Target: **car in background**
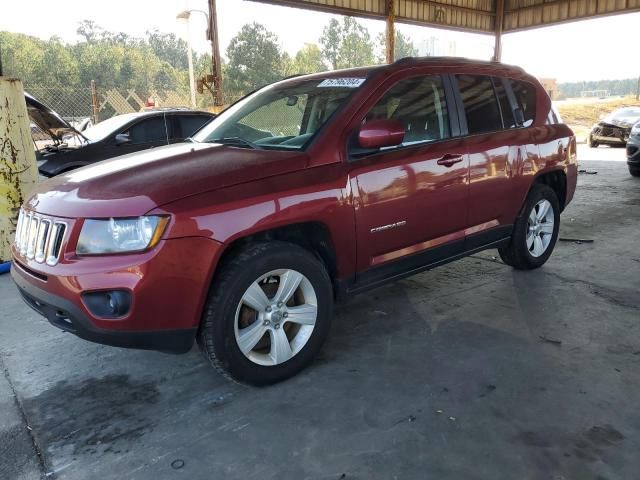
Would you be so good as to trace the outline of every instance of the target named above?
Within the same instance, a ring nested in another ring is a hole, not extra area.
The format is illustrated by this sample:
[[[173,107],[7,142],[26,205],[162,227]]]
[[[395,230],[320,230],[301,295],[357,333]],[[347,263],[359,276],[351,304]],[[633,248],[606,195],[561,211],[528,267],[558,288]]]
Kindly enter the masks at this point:
[[[103,121],[80,132],[55,112],[38,101],[30,95],[25,94],[30,121],[37,127],[39,135],[34,135],[39,173],[47,178],[103,160],[154,147],[182,142],[212,120],[216,115],[209,112],[175,108],[156,109],[119,115]]]
[[[627,158],[627,162],[630,174],[635,177],[640,177],[640,120],[631,129],[626,149]]]
[[[590,147],[595,148],[601,145],[619,146],[624,147],[629,137],[632,126],[640,120],[640,106],[634,107],[633,106],[620,108],[609,114],[592,127],[588,141]]]

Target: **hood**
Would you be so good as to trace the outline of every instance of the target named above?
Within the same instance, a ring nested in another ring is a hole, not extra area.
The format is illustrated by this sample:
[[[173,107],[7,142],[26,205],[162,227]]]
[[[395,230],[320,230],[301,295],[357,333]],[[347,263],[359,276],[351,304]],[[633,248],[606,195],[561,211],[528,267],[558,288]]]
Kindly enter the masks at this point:
[[[48,134],[56,141],[61,142],[64,135],[72,133],[82,136],[76,129],[63,119],[60,115],[37,100],[32,96],[25,92],[24,94],[29,118],[39,129]]]
[[[121,217],[142,215],[157,207],[185,197],[221,188],[303,169],[308,164],[308,156],[302,152],[266,150],[254,150],[216,144],[183,143],[156,148],[104,161],[55,177],[38,185],[26,205],[40,213],[62,217]]]

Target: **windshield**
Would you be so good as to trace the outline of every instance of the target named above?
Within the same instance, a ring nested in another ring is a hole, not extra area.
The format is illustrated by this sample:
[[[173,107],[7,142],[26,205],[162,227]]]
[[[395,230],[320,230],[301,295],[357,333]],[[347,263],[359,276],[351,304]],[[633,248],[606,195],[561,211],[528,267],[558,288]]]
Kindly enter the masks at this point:
[[[291,82],[269,86],[242,100],[221,114],[192,138],[196,142],[218,142],[253,148],[291,150],[301,150],[308,144],[336,110],[345,103],[352,93],[363,83],[365,79],[319,79]]]
[[[89,141],[94,142],[101,140],[112,133],[117,131],[129,122],[137,117],[137,114],[122,114],[100,122],[82,132],[83,134]]]
[[[626,108],[621,108],[615,111],[611,114],[611,118],[637,117],[640,117],[640,107],[624,107]]]

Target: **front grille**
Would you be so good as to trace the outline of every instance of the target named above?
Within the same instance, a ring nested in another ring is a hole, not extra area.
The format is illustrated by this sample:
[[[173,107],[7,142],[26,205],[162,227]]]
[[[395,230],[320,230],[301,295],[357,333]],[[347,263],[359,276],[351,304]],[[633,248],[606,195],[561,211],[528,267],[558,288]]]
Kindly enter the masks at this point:
[[[67,230],[67,226],[65,222],[45,217],[33,212],[28,212],[22,209],[19,214],[14,243],[21,256],[34,260],[39,263],[45,263],[52,266],[57,264],[61,254],[64,237]]]

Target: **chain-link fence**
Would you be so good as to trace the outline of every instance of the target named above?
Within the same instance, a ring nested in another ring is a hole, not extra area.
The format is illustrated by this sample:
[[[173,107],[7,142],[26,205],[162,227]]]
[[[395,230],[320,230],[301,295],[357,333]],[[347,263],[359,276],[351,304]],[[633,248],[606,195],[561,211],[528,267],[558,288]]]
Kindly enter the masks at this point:
[[[142,91],[135,89],[126,89],[118,88],[104,89],[97,84],[92,92],[92,87],[80,88],[54,87],[25,84],[25,90],[47,106],[55,111],[70,123],[76,126],[103,120],[117,115],[136,112],[155,107],[177,107],[190,108],[190,96],[181,92],[157,90]]]
[[[84,88],[50,87],[25,84],[25,91],[31,94],[42,103],[55,111],[70,123],[78,123],[88,118],[92,118],[92,97],[90,87]]]

